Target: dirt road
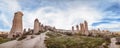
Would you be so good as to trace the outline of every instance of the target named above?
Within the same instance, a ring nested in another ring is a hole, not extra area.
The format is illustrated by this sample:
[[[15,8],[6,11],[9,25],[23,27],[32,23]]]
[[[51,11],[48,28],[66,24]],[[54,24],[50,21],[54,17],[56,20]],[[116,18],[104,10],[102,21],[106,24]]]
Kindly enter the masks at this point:
[[[46,35],[45,36],[46,33],[47,32],[43,33],[39,34],[41,35],[36,35],[35,38],[31,39],[27,38],[29,39],[25,39],[20,41],[15,40],[11,41],[1,44],[0,43],[0,48],[46,48],[44,42]]]

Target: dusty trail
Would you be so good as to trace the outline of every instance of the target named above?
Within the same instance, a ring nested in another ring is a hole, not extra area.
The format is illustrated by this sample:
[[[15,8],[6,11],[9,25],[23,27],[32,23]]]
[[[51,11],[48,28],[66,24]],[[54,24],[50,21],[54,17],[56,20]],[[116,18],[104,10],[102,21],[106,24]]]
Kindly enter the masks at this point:
[[[36,35],[35,38],[31,39],[29,39],[30,37],[29,35],[28,38],[20,41],[15,40],[11,41],[1,44],[0,43],[0,48],[46,48],[44,42],[46,36],[46,32],[44,33],[39,34],[41,35]]]
[[[115,42],[116,44],[116,38],[111,38],[111,43],[109,48],[120,48],[120,45],[116,45]]]

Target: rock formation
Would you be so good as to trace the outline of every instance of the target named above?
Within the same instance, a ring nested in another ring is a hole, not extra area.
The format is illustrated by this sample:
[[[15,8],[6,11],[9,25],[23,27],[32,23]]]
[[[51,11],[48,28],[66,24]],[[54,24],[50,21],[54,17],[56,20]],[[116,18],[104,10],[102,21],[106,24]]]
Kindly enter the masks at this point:
[[[98,27],[98,31],[100,32],[101,31]]]
[[[14,14],[13,24],[10,32],[8,36],[8,38],[13,38],[13,36],[19,35],[23,33],[23,28],[22,19],[23,13],[19,11]]]
[[[34,33],[33,31],[34,34],[38,33],[40,28],[40,24],[38,19],[35,19],[34,24]]]
[[[77,24],[76,27],[77,33],[79,30],[79,26]]]
[[[89,34],[88,29],[88,25],[87,21],[84,21],[84,33],[87,37]]]
[[[28,31],[25,31],[30,33],[28,34],[33,34],[34,30],[29,28],[28,27]]]
[[[45,28],[43,24],[39,25],[41,26],[41,31],[45,31],[45,29],[43,28]]]
[[[26,32],[26,29],[24,29],[23,32]]]
[[[28,32],[31,31],[30,27],[29,29],[28,27]]]
[[[74,31],[74,26],[72,26],[72,31]]]
[[[84,32],[84,24],[82,23],[80,23],[80,28],[81,32]]]
[[[84,21],[84,25],[85,29],[84,27],[86,33],[87,31],[88,33],[88,25],[87,21]]]
[[[40,22],[39,23],[39,31],[42,31],[42,26]]]
[[[56,31],[56,29],[57,28],[53,27],[46,25],[44,29],[46,30],[44,31],[49,31],[47,30],[52,31]]]
[[[88,25],[87,21],[84,21],[84,23],[80,23],[79,25],[76,25],[76,32],[79,32],[85,35],[89,35],[88,29]],[[72,30],[73,32],[74,28],[72,25]]]

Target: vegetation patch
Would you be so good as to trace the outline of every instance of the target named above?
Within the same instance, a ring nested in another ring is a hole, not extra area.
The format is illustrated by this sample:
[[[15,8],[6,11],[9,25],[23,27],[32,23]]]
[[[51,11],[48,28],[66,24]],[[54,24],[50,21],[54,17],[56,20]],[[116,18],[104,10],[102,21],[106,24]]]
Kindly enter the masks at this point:
[[[80,36],[76,35],[70,36],[65,36],[59,33],[56,33],[52,32],[54,33],[50,32],[46,34],[48,35],[46,36],[49,36],[49,38],[46,38],[45,45],[46,43],[47,48],[99,48],[99,46],[100,46],[105,42],[107,42],[102,38],[96,37],[98,38],[94,37]]]
[[[57,37],[62,36],[62,34],[54,32],[49,32],[45,34],[51,38],[53,38]]]
[[[10,41],[12,40],[10,39],[0,37],[0,44]]]

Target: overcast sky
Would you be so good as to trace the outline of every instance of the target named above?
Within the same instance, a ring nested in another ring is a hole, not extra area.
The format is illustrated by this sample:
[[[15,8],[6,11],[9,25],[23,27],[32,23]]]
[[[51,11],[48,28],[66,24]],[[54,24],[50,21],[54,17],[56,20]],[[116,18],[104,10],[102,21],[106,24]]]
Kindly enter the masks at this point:
[[[103,30],[103,29],[113,31],[120,31],[120,0],[0,0],[0,31],[10,31],[12,25],[12,21],[14,16],[14,13],[18,11],[22,11],[24,14],[23,18],[23,22],[24,28],[33,28],[33,26],[35,18],[38,18],[41,23],[45,25],[49,25],[54,26],[57,28],[64,29],[71,29],[71,26],[74,26],[81,23],[85,20],[88,22],[89,28],[90,29],[95,29],[99,28]]]

